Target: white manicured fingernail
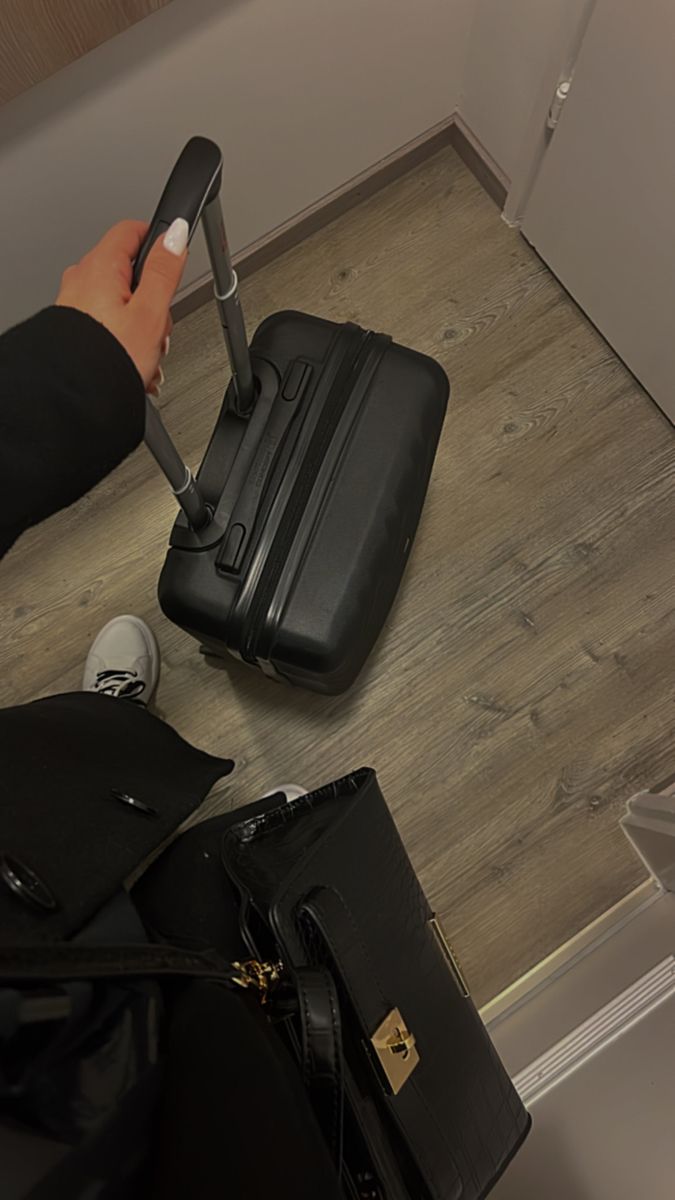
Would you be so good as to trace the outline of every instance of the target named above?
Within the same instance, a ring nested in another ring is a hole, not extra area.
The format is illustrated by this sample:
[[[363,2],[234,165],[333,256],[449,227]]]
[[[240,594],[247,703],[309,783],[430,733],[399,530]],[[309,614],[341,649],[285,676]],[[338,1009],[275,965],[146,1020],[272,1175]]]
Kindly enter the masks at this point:
[[[183,218],[179,217],[174,220],[164,236],[163,243],[164,247],[170,252],[176,256],[181,256],[184,252],[188,244],[189,226],[187,221]]]
[[[170,335],[167,334],[164,339],[161,352],[163,357],[165,357],[168,355],[170,347]]]

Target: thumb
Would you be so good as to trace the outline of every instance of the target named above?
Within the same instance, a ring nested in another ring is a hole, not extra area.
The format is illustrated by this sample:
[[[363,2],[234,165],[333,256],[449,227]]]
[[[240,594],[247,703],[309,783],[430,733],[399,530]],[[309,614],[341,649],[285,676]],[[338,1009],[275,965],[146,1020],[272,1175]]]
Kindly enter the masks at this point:
[[[159,313],[167,310],[179,285],[187,259],[187,247],[189,232],[188,222],[182,217],[174,220],[164,235],[156,240],[149,253],[143,268],[141,279],[135,295],[141,303]]]

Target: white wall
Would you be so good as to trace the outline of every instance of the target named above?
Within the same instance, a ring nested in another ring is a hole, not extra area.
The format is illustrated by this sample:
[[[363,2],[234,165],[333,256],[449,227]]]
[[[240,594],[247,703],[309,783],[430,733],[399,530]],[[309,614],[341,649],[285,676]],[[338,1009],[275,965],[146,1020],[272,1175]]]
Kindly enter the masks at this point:
[[[553,87],[559,69],[563,66],[571,33],[578,24],[588,0],[472,0],[472,18],[468,40],[459,107],[465,121],[509,181],[520,171],[523,144],[535,104],[541,104],[541,88],[553,70]],[[540,123],[545,123],[546,97]]]
[[[232,249],[241,249],[457,110],[507,180],[516,180],[508,204],[516,211],[542,149],[547,99],[591,0],[174,0],[171,4],[0,109],[0,227],[2,234],[0,329],[52,300],[63,267],[75,259],[114,221],[126,215],[150,217],[164,179],[184,141],[194,132],[212,136],[223,148],[226,166],[223,195]],[[207,260],[199,238],[192,252],[187,282],[205,273]]]
[[[0,219],[2,262],[0,329],[52,300],[63,267],[78,257],[110,223],[125,216],[150,216],[166,174],[183,142],[194,132],[212,136],[223,148],[226,166],[223,192],[232,248],[241,248],[450,114],[458,103],[472,0],[245,0],[174,0],[171,4],[0,109]],[[206,270],[201,243],[190,258],[190,279]]]

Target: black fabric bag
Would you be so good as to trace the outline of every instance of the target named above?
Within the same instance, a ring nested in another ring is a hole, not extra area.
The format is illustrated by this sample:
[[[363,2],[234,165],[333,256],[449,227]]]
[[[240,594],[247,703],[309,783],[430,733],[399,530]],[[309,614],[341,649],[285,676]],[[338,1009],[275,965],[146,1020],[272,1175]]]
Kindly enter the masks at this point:
[[[212,864],[218,861],[239,898],[241,944],[231,922],[217,925],[223,951],[240,945],[243,958],[228,964],[221,954],[166,945],[88,946],[78,945],[0,950],[0,983],[26,989],[31,981],[90,981],[151,980],[155,985],[194,979],[228,988],[242,1004],[255,994],[267,1019],[260,1027],[260,1037],[286,1043],[282,1057],[266,1051],[269,1061],[288,1063],[290,1094],[301,1076],[313,1109],[305,1124],[311,1143],[317,1120],[333,1161],[336,1187],[352,1200],[478,1200],[490,1190],[527,1134],[530,1121],[499,1061],[424,896],[371,770],[363,769],[291,803],[265,801],[185,834],[209,860],[208,895],[221,893]],[[151,920],[186,940],[191,935],[177,908],[164,917],[156,907]],[[152,878],[144,882],[140,910],[153,912]],[[159,859],[154,903],[170,877]],[[236,1036],[236,1018],[219,1023],[224,1038]],[[164,1186],[171,1185],[171,1156],[164,1165]],[[203,947],[207,929],[200,928],[194,943]],[[180,1129],[174,1105],[168,1123]],[[228,1129],[221,1130],[226,1149]]]
[[[176,215],[183,215],[193,231],[202,216],[233,375],[198,475],[197,486],[204,503],[199,508],[194,485],[181,478],[171,484],[191,515],[177,519],[159,585],[159,601],[167,616],[197,639],[206,653],[224,658],[231,654],[277,678],[324,693],[341,693],[354,681],[381,630],[400,583],[418,525],[450,392],[447,377],[437,362],[378,333],[296,312],[280,312],[268,317],[255,332],[249,351],[218,202],[222,164],[219,148],[205,138],[191,138],[176,163],[137,259],[136,280],[150,245]],[[151,410],[146,439],[158,428],[158,415]]]

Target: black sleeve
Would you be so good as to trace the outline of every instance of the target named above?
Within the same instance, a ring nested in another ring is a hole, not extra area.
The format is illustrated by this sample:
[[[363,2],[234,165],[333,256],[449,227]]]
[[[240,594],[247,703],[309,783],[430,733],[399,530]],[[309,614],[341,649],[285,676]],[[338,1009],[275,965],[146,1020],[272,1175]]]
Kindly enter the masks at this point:
[[[0,336],[0,556],[6,551],[23,531],[78,499],[122,461],[141,441],[144,431],[145,410],[143,382],[133,362],[117,339],[100,323],[76,309],[55,306],[46,309]]]

